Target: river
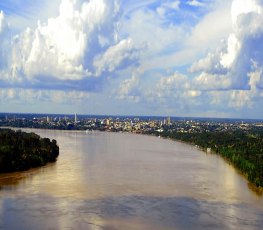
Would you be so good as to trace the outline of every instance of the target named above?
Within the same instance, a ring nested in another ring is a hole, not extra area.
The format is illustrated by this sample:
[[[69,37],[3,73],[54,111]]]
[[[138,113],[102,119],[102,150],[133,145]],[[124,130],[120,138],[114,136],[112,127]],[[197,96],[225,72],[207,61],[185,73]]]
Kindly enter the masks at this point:
[[[24,172],[4,174],[0,174],[0,229],[17,229],[21,230],[40,229],[106,229],[110,230],[165,229],[187,230],[220,229],[262,229],[263,223],[263,196],[252,189],[244,177],[230,165],[217,155],[204,153],[193,146],[167,139],[150,136],[121,133],[60,131],[42,130],[24,130],[33,131],[42,136],[56,139],[60,147],[60,154],[57,162],[35,169]]]

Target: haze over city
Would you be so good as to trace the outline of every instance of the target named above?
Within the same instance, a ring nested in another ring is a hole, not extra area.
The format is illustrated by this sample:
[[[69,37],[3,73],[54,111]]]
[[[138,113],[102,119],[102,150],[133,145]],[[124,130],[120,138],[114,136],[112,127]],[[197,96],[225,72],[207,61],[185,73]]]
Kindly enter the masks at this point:
[[[257,0],[168,0],[164,1],[156,0],[56,0],[50,1],[10,0],[0,0],[0,104],[1,112],[64,113],[130,115],[196,116],[201,117],[263,118],[263,80],[262,76],[263,58],[263,0]]]

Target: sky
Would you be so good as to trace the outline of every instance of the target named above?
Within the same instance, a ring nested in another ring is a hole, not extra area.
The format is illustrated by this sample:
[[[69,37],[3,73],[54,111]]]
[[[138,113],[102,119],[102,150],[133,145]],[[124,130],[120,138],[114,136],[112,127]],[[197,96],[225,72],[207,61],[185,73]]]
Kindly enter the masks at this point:
[[[0,0],[0,112],[89,114],[110,115],[137,115],[232,118],[263,118],[263,0],[89,0]]]

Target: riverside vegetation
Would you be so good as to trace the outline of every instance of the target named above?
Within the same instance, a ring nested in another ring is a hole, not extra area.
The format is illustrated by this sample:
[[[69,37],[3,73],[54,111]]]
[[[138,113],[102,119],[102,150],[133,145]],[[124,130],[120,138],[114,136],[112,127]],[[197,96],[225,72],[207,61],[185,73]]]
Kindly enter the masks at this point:
[[[10,129],[0,129],[0,172],[9,172],[26,170],[35,167],[42,166],[50,162],[55,162],[59,154],[59,148],[55,140],[50,141],[50,138],[42,138],[38,135],[34,133],[27,133],[20,131],[14,131]]]
[[[241,130],[231,131],[209,132],[209,131],[198,133],[191,133],[171,132],[167,130],[162,133],[161,136],[170,138],[193,144],[198,146],[205,150],[210,150],[213,152],[222,156],[230,162],[237,168],[247,177],[249,181],[256,185],[258,187],[263,187],[263,133],[262,129],[254,129],[249,132],[246,132]]]

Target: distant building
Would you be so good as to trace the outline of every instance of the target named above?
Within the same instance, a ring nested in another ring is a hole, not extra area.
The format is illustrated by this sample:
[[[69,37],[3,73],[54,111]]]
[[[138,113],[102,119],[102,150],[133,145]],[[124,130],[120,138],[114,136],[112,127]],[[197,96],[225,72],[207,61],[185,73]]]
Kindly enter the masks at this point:
[[[75,113],[75,123],[77,123],[77,113]]]
[[[170,115],[167,119],[167,125],[171,125],[171,120]]]
[[[110,124],[110,120],[108,119],[106,119],[106,122],[105,122],[108,127]]]

